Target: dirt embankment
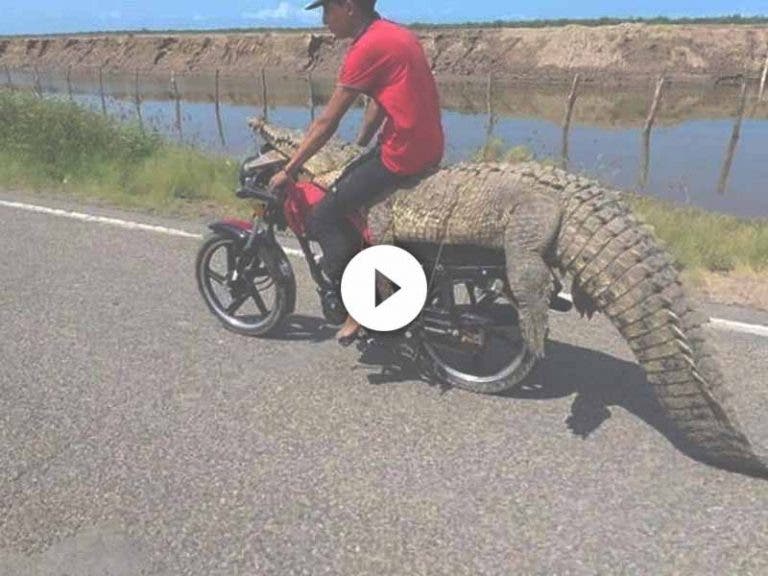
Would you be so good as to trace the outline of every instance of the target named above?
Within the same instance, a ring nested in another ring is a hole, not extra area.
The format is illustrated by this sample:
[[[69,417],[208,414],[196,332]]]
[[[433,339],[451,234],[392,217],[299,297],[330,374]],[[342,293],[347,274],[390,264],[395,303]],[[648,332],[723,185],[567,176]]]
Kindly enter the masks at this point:
[[[436,74],[442,78],[484,76],[491,72],[501,78],[531,81],[568,81],[577,71],[587,80],[625,82],[653,77],[663,73],[674,79],[696,81],[728,81],[747,71],[749,77],[758,77],[768,50],[768,27],[739,25],[665,25],[624,24],[611,26],[591,27],[574,25],[548,28],[448,29],[418,31]],[[90,68],[104,66],[105,70],[201,72],[218,68],[227,74],[251,74],[258,69],[278,70],[288,75],[311,71],[324,75],[334,75],[347,44],[334,41],[330,35],[306,32],[152,34],[123,34],[14,38],[0,39],[0,64],[13,68]]]

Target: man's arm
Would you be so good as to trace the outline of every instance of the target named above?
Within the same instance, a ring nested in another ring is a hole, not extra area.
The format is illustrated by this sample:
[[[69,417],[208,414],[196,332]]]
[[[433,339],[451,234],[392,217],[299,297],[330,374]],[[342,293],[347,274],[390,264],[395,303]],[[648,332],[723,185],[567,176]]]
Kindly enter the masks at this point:
[[[386,116],[384,109],[371,97],[366,108],[363,121],[357,140],[357,144],[364,147],[367,146],[372,138],[378,130]]]
[[[328,104],[319,118],[312,123],[298,149],[283,170],[290,176],[295,176],[306,161],[312,157],[331,137],[336,132],[341,119],[359,95],[359,92],[343,86],[337,86]]]

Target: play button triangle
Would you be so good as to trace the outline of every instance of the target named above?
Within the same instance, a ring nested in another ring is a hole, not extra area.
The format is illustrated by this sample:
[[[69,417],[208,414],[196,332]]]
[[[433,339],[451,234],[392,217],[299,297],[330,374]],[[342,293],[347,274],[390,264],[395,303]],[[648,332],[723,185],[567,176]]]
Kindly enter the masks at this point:
[[[423,267],[417,259],[406,251],[398,247],[390,245],[378,245],[367,248],[355,255],[346,267],[341,280],[341,293],[345,308],[352,318],[370,331],[379,332],[390,332],[402,329],[416,319],[421,312],[427,299],[428,286]],[[386,290],[379,290],[378,286],[383,286]]]
[[[375,269],[375,286],[376,290],[375,299],[375,307],[377,307],[401,289],[399,285],[377,269]],[[379,287],[388,282],[392,289],[392,291],[384,297],[381,296],[378,287]]]

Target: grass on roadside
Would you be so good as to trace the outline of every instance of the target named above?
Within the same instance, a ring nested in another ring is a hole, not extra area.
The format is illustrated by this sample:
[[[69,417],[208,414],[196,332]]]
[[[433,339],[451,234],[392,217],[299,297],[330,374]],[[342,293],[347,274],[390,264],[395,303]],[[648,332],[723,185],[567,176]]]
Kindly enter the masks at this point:
[[[243,202],[236,199],[233,193],[237,178],[237,165],[232,160],[207,155],[201,152],[167,143],[154,133],[144,132],[137,126],[123,124],[68,102],[53,100],[41,100],[29,94],[0,92],[0,187],[59,192],[74,196],[103,200],[124,207],[171,213],[188,213],[204,205],[210,208],[220,206],[231,211],[243,208]]]
[[[654,227],[657,235],[668,247],[682,267],[691,270],[703,269],[714,272],[768,272],[768,219],[747,220],[727,215],[708,212],[697,208],[680,206],[653,198],[628,194],[628,200],[633,209],[648,223]]]

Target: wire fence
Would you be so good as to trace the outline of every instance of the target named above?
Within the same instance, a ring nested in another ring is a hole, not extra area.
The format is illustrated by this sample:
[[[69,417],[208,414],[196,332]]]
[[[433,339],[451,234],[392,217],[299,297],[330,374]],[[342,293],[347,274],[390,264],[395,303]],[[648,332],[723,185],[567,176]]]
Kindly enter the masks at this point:
[[[646,189],[650,167],[652,132],[655,121],[664,98],[665,76],[657,78],[654,94],[648,103],[646,120],[642,132],[640,168],[636,186],[641,190]],[[740,130],[747,108],[750,80],[746,73],[735,78],[741,83],[737,111],[733,119],[733,127],[720,173],[717,190],[721,194],[725,193],[730,172],[740,135]],[[574,107],[580,95],[581,77],[576,73],[567,94],[563,94],[564,110],[561,126],[561,144],[558,162],[561,167],[568,168],[570,151],[570,133]],[[184,142],[184,123],[182,109],[185,98],[179,88],[179,77],[194,78],[197,83],[209,77],[197,73],[191,74],[172,72],[168,78],[168,90],[163,96],[172,101],[174,113],[174,129],[180,142]],[[41,73],[36,67],[31,70],[12,70],[5,66],[4,87],[9,90],[30,89],[41,99],[46,96]],[[142,109],[146,95],[143,89],[144,79],[156,87],[160,77],[156,72],[136,69],[133,73],[132,94],[130,98],[133,102],[136,119],[143,131],[145,123]],[[220,144],[226,148],[227,142],[221,111],[222,95],[222,73],[216,68],[207,82],[213,93],[213,111]],[[486,146],[492,141],[498,117],[493,96],[495,81],[493,75],[489,74],[486,81],[485,110],[487,117],[485,133]],[[320,100],[316,84],[309,72],[303,79],[306,85],[306,104],[309,120],[314,121]],[[260,81],[260,114],[268,120],[270,107],[270,82],[266,69],[261,69],[258,77]],[[95,89],[99,96],[102,114],[107,115],[107,94],[104,81],[104,67],[94,69],[77,69],[81,74],[85,71],[97,75],[98,85]],[[766,83],[768,76],[768,53],[757,81],[755,104],[765,100]],[[65,88],[69,99],[74,101],[76,92],[94,93],[94,89],[76,90],[72,77],[73,68],[67,67],[65,74]],[[60,92],[49,89],[50,94]],[[49,70],[48,77],[54,73]]]

